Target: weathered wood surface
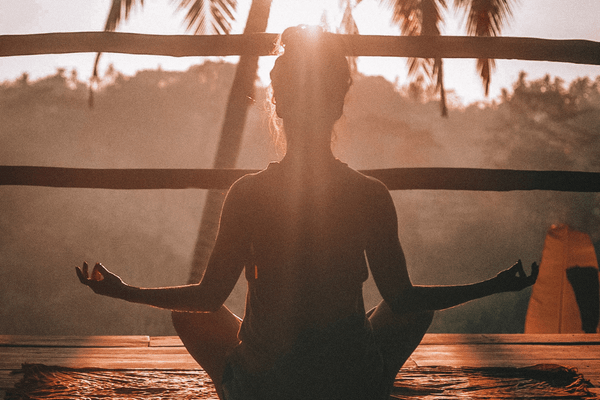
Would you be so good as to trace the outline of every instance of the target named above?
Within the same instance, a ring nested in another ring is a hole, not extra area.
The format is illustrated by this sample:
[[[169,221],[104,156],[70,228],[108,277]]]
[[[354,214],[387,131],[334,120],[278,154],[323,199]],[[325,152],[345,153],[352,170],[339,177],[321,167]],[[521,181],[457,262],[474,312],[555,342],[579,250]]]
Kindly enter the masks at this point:
[[[0,57],[45,54],[55,54],[89,52],[105,52],[183,57],[189,56],[272,55],[278,34],[268,33],[261,33],[246,35],[156,35],[110,32],[73,32],[71,33],[50,33],[19,35],[0,35]],[[533,38],[505,37],[429,36],[412,37],[398,36],[355,35],[340,35],[346,43],[348,56],[368,56],[466,58],[518,59],[523,60],[563,62],[585,64],[600,65],[600,43],[587,40],[557,40]]]
[[[576,368],[596,386],[600,388],[600,335],[579,335],[573,334],[551,335],[497,334],[428,334],[404,367],[431,366],[473,367],[521,366],[552,363]],[[200,369],[176,337],[122,336],[92,336],[88,337],[66,336],[37,337],[33,336],[0,336],[0,389],[10,387],[19,379],[19,375],[11,375],[9,371],[18,370],[22,363],[39,363],[71,367],[85,367],[131,369]]]
[[[85,347],[148,347],[150,342],[150,336],[144,336],[127,335],[117,336],[40,336],[18,335],[0,335],[0,347],[72,347],[76,348]],[[175,336],[174,339],[179,339]]]
[[[234,181],[247,174],[258,170],[236,169],[95,169],[25,166],[12,166],[0,165],[0,186],[8,185],[109,189],[228,189]],[[544,171],[466,168],[390,168],[362,170],[365,175],[372,176],[380,180],[391,190],[455,190],[488,191],[538,190],[585,192],[600,192],[600,172],[560,171]]]

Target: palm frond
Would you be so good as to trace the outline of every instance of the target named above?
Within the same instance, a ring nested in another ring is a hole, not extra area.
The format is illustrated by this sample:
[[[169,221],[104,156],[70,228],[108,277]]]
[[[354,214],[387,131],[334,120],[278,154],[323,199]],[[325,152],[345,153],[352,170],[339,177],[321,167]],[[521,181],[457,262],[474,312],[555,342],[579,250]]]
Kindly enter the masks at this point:
[[[484,37],[488,37],[499,36],[503,27],[512,15],[512,7],[518,0],[455,0],[454,4],[456,8],[464,10],[467,19],[466,24],[467,34],[471,36]],[[490,59],[477,59],[477,68],[484,86],[486,97],[489,93],[492,72],[495,66],[494,60]]]
[[[392,8],[392,22],[400,26],[402,34],[408,36],[437,36],[441,34],[440,26],[443,21],[441,11],[447,8],[446,0],[380,0],[380,2],[386,4]],[[436,89],[440,91],[440,96],[442,116],[447,116],[447,111],[445,91],[443,83],[443,64],[441,59],[419,59],[411,58],[407,60],[408,68],[408,75],[414,78],[423,77],[429,82],[436,81]]]
[[[447,8],[446,0],[380,0],[380,3],[386,5],[392,9],[392,22],[400,26],[402,34],[408,36],[431,35],[439,35],[440,31],[439,26],[442,21],[441,10]]]
[[[355,20],[353,16],[353,6],[350,1],[346,1],[343,16],[340,25],[339,29],[339,33],[348,34],[359,34],[358,27]]]
[[[122,20],[126,20],[129,16],[132,8],[139,2],[140,6],[143,6],[144,0],[113,0],[105,26],[105,31],[115,31],[118,26]]]
[[[104,30],[110,32],[115,31],[120,23],[128,18],[132,9],[138,2],[140,6],[143,6],[144,0],[113,0],[111,6],[105,25]],[[102,53],[100,51],[96,56],[93,67],[93,71],[89,89],[88,104],[90,108],[93,108],[94,102],[94,91],[93,86],[98,83],[98,65]]]
[[[340,25],[338,29],[338,33],[349,34],[359,34],[358,27],[355,20],[353,16],[353,10],[355,6],[360,2],[358,1],[353,4],[352,0],[340,0],[340,6],[344,7],[344,11],[342,19]],[[348,57],[351,74],[354,74],[357,70],[357,57]]]
[[[229,34],[232,28],[232,24],[235,19],[235,13],[237,9],[237,0],[171,0],[177,2],[179,10],[187,10],[185,21],[187,25],[186,29],[197,34],[209,34],[213,33],[220,34]]]

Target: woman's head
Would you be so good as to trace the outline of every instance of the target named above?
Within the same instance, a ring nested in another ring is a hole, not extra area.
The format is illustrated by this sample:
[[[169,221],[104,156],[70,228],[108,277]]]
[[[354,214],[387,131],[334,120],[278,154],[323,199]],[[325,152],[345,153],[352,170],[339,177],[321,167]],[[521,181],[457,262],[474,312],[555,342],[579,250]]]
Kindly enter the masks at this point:
[[[331,127],[342,115],[345,96],[351,84],[350,72],[343,43],[340,38],[317,27],[298,26],[286,29],[281,36],[281,44],[284,50],[283,55],[279,56],[270,74],[273,88],[273,98],[278,116],[283,119],[286,126],[289,121],[309,128],[322,128]]]

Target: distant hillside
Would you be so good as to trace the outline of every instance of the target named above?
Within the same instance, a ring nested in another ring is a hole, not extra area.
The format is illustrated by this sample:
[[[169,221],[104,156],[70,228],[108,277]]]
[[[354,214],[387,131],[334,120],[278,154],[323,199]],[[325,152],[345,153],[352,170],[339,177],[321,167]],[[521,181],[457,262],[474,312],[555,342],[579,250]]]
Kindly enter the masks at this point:
[[[173,334],[168,312],[95,296],[77,281],[73,269],[83,261],[102,261],[127,281],[140,286],[160,286],[186,283],[205,193],[199,190],[130,191],[0,186],[0,334]],[[113,70],[95,96],[94,109],[87,108],[87,86],[63,71],[31,83],[27,79],[0,84],[0,165],[31,165],[100,168],[210,168],[235,67],[226,63],[207,62],[183,72],[143,71],[129,78]],[[599,81],[579,80],[567,86],[556,80],[527,81],[524,75],[498,104],[451,109],[449,118],[440,118],[438,103],[429,100],[427,88],[398,88],[381,77],[356,76],[348,98],[345,115],[336,128],[335,154],[354,168],[422,167],[431,166],[577,170],[600,171],[600,108]],[[414,282],[422,284],[446,284],[470,282],[490,277],[519,258],[528,264],[540,258],[545,232],[551,223],[566,222],[600,240],[600,198],[595,194],[535,192],[487,193],[444,191],[394,191],[401,237]],[[445,332],[521,332],[529,291],[517,294],[499,295],[438,314],[431,330]],[[264,104],[265,90],[258,89],[248,118],[239,168],[261,168],[278,157],[269,133]],[[372,281],[364,289],[369,307],[379,300]],[[227,303],[236,311],[242,313],[243,293],[238,291]],[[415,91],[421,90],[416,102]]]

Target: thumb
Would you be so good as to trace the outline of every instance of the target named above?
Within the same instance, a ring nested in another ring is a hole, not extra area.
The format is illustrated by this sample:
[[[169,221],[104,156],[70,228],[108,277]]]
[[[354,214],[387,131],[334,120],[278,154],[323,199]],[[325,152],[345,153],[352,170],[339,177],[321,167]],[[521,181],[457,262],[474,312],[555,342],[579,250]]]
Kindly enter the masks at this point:
[[[92,272],[91,277],[92,280],[99,281],[103,280],[108,273],[108,272],[104,266],[100,263],[96,263]]]

